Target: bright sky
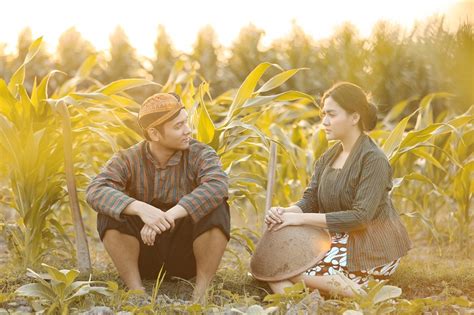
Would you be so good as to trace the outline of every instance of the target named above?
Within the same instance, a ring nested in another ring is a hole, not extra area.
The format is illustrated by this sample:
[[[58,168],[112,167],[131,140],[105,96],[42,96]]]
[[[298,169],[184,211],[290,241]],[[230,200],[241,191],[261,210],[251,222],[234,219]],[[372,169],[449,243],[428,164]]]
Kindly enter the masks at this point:
[[[49,50],[54,50],[60,35],[68,28],[73,26],[100,51],[109,48],[109,36],[117,25],[122,25],[132,44],[137,49],[139,54],[150,56],[154,54],[153,44],[156,38],[158,25],[163,24],[171,37],[175,47],[183,51],[190,51],[199,29],[208,24],[213,26],[218,35],[219,42],[228,47],[237,36],[241,27],[251,23],[266,31],[263,44],[267,44],[274,39],[288,34],[293,20],[316,39],[330,36],[336,27],[344,21],[349,21],[356,25],[363,36],[369,35],[374,23],[382,19],[398,23],[404,26],[411,27],[416,20],[421,20],[436,13],[452,13],[460,3],[464,3],[463,11],[454,13],[463,17],[469,15],[471,23],[474,9],[474,0],[428,0],[424,1],[410,0],[344,0],[236,0],[232,1],[218,0],[135,0],[131,1],[119,0],[75,0],[18,0],[2,3],[3,14],[0,19],[0,42],[7,43],[7,51],[13,51],[16,45],[18,32],[27,26],[31,27],[34,37],[43,36],[48,45]]]

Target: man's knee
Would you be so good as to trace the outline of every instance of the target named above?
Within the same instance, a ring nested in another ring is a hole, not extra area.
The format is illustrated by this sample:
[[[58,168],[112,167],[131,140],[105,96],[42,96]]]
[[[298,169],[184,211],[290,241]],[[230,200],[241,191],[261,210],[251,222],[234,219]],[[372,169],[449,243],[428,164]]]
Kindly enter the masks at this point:
[[[227,243],[228,242],[228,238],[226,234],[224,233],[220,227],[213,227],[205,231],[196,238],[195,241],[199,239],[205,239],[209,242],[215,243],[216,242],[223,242]]]
[[[102,241],[103,242],[105,246],[116,244],[127,245],[125,244],[130,245],[134,244],[139,245],[139,244],[138,240],[134,236],[120,232],[119,230],[113,229],[109,229],[105,231]]]

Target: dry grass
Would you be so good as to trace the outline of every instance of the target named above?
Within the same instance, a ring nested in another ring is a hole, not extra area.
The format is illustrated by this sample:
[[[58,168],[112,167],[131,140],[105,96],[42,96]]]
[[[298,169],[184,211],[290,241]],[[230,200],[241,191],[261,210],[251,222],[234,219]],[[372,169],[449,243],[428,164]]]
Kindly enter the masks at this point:
[[[460,256],[454,246],[441,248],[418,243],[402,261],[390,284],[400,287],[403,292],[401,298],[409,300],[428,298],[435,300],[446,300],[451,297],[466,296],[470,301],[474,301],[474,266],[472,259]],[[233,305],[237,306],[259,304],[263,304],[263,299],[270,291],[266,284],[255,280],[249,275],[247,266],[238,266],[232,256],[227,253],[224,258],[222,266],[215,280],[210,293],[211,302],[216,305]],[[115,281],[123,288],[123,284],[116,273],[110,260],[100,243],[95,240],[90,244],[94,267],[93,280]],[[13,297],[12,292],[20,286],[31,281],[23,272],[16,270],[11,262],[0,265],[0,293]],[[158,292],[176,300],[189,300],[191,296],[193,281],[176,280],[178,281],[165,281]],[[72,268],[72,260],[63,260],[61,261],[49,262],[61,268]],[[146,281],[145,285],[150,294],[154,285],[154,281]],[[242,252],[243,262],[247,261],[248,255]],[[96,300],[99,305],[106,301]],[[237,249],[235,244],[231,244],[232,248]]]
[[[398,286],[403,289],[403,297],[407,299],[421,298],[441,295],[456,296],[465,296],[474,301],[474,262],[472,258],[467,258],[457,253],[457,249],[455,246],[438,249],[438,247],[428,246],[426,247],[415,247],[402,261],[399,267],[393,276],[391,284]]]

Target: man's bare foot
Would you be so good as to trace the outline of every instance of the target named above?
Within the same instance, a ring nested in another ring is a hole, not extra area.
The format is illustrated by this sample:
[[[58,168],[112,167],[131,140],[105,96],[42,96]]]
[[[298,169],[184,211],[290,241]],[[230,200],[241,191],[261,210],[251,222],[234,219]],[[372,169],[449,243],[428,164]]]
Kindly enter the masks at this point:
[[[207,303],[207,291],[208,293],[207,287],[197,287],[197,285],[194,289],[192,297],[192,303],[197,304],[206,305]]]

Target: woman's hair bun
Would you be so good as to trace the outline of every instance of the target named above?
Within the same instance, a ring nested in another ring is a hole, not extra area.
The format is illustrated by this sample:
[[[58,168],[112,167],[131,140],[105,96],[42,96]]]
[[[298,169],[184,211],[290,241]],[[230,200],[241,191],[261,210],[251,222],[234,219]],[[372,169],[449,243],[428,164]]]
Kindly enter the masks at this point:
[[[377,108],[373,103],[369,102],[368,103],[368,109],[364,118],[363,119],[364,129],[366,129],[368,131],[373,130],[375,127],[377,123]]]

